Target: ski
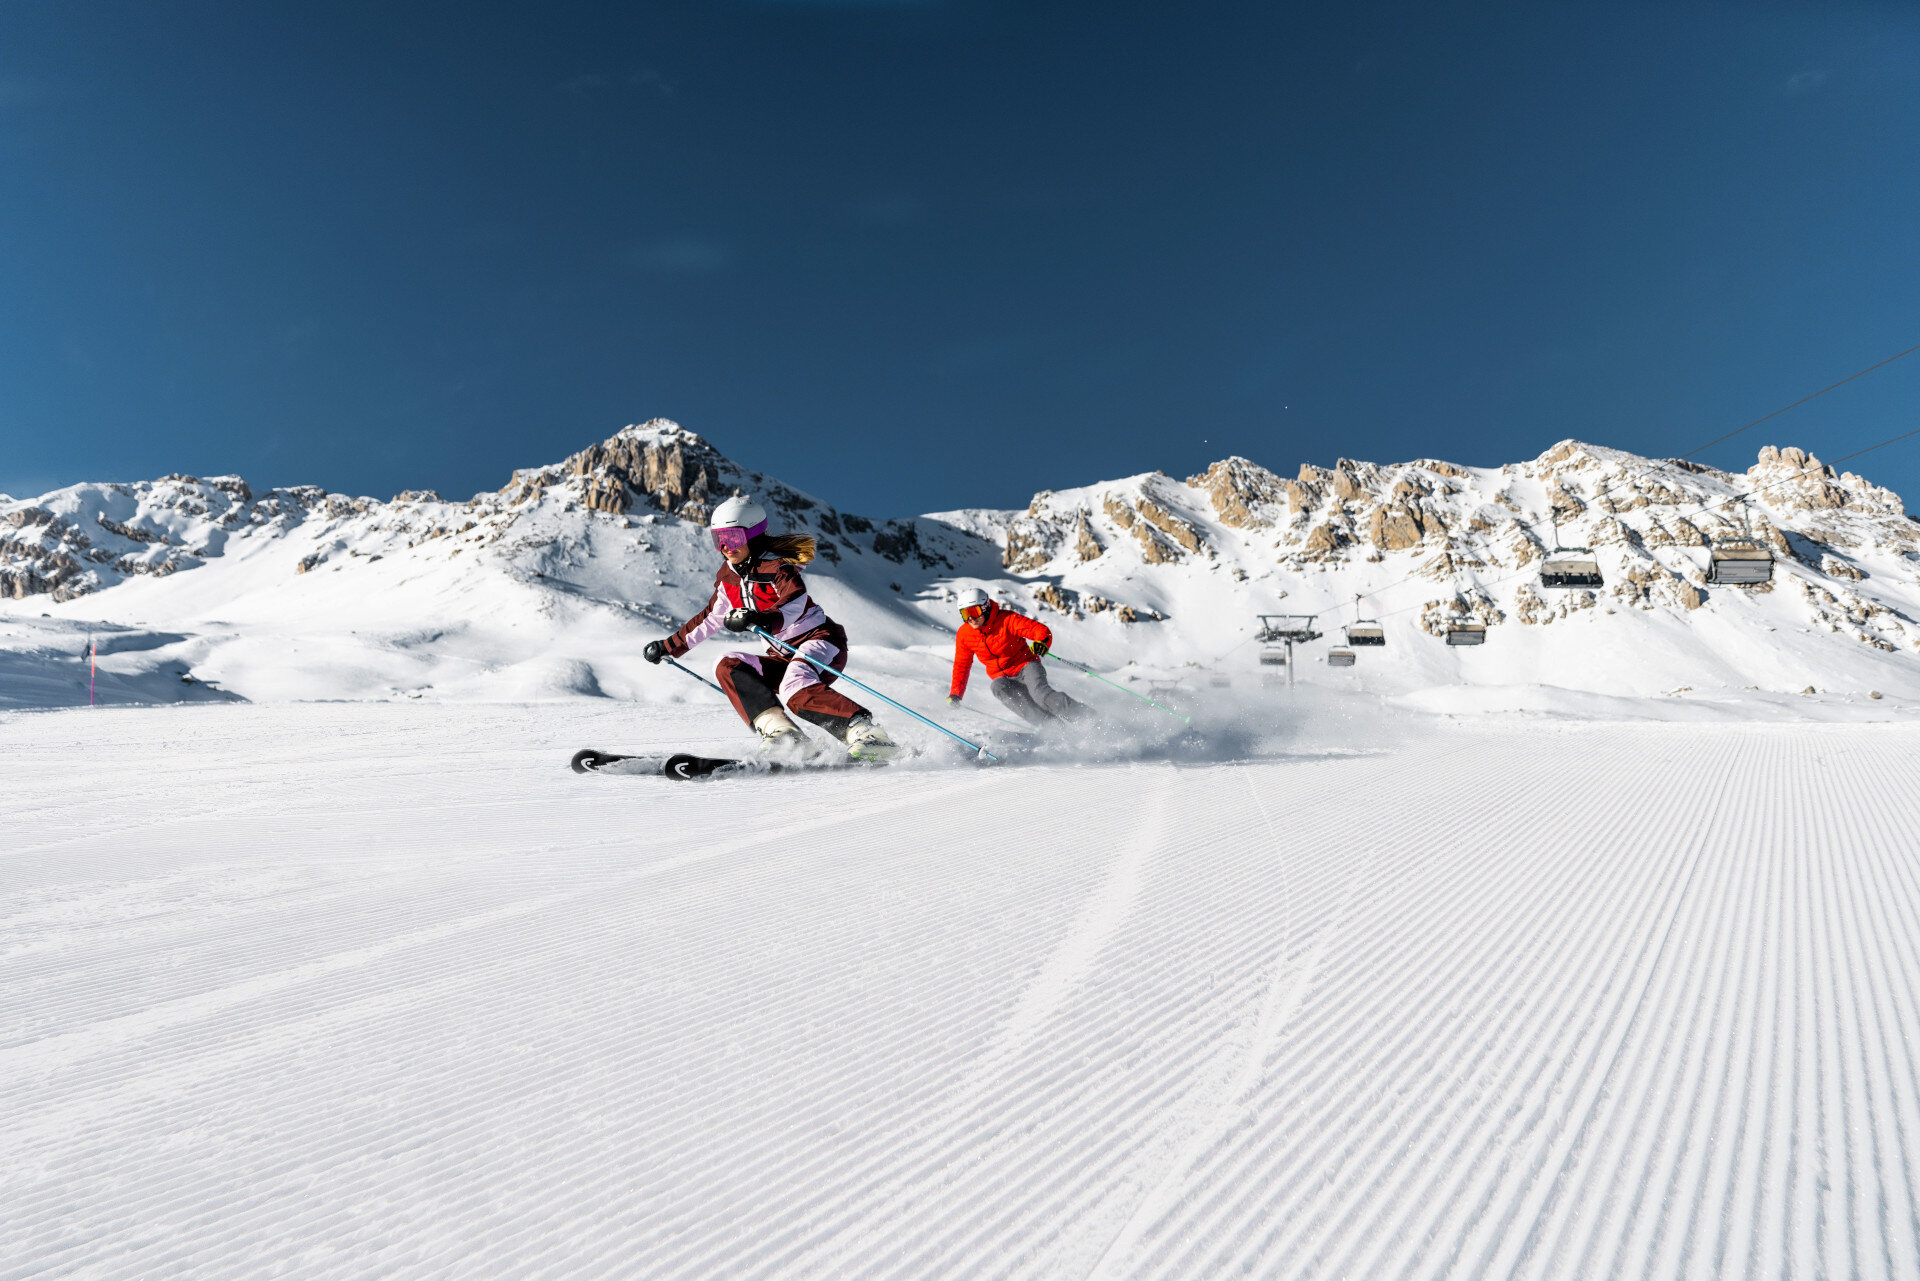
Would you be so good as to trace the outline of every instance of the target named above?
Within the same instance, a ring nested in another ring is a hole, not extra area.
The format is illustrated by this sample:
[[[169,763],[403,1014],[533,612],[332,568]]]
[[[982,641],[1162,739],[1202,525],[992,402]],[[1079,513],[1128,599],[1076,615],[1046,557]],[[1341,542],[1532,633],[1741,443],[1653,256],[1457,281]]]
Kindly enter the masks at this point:
[[[719,758],[706,758],[681,752],[668,758],[661,770],[667,777],[682,781],[709,778],[720,775],[779,771],[781,767],[773,762]]]
[[[756,772],[771,772],[779,767],[769,762],[723,758],[709,758],[687,753],[678,753],[666,756],[617,754],[593,749],[581,749],[571,758],[570,767],[575,773],[591,773],[661,775],[680,780],[711,777],[717,774]]]
[[[661,775],[681,782],[727,776],[856,768],[874,768],[886,764],[881,761],[827,758],[806,763],[784,763],[759,759],[709,758],[687,753],[678,753],[668,756],[624,755],[583,748],[574,754],[569,764],[574,772],[643,775]]]

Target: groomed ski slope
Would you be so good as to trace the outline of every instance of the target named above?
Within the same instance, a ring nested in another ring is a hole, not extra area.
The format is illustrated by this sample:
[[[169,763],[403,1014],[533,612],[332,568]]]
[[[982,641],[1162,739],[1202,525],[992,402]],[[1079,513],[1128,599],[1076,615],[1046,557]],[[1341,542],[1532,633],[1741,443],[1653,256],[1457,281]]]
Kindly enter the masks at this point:
[[[1443,1277],[1920,1276],[1920,727],[1909,724],[1696,724],[1425,720],[1291,738],[1255,762],[893,769],[696,784],[567,773],[573,747],[721,746],[731,731],[709,711],[566,706],[210,706],[0,716],[9,785],[0,804],[0,1277]]]

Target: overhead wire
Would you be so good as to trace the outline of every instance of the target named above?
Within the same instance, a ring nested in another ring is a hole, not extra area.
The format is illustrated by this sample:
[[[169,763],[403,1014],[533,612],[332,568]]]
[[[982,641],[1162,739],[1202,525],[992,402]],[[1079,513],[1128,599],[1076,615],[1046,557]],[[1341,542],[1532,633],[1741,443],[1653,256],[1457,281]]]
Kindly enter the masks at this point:
[[[1913,353],[1920,352],[1920,345],[1914,345],[1815,392],[1674,458],[1673,462],[1686,460],[1720,443],[1766,422]],[[1743,503],[1753,496],[1820,468],[1808,467],[1753,490],[1705,505],[1681,519],[1686,519],[1735,502]],[[1831,467],[1920,433],[1919,428],[1821,465]],[[1400,587],[1422,576],[1422,571],[1415,570],[1369,593],[1374,595]],[[1528,573],[1524,568],[1485,582],[1476,582],[1476,588],[1495,586]],[[1315,618],[1339,612],[1344,606],[1330,605],[1304,617]],[[1425,605],[1378,612],[1376,618],[1391,617]],[[1604,497],[1612,482],[1604,481],[1595,498],[1596,502]]]
[[[1681,515],[1677,519],[1685,520],[1731,504],[1744,504],[1756,494],[1800,478],[1811,473],[1824,472],[1842,463],[1916,435],[1920,435],[1920,428],[1853,452],[1833,461],[1800,468],[1789,474],[1742,494],[1729,496]],[[1474,584],[1474,588],[1483,590],[1529,574],[1529,568],[1519,568],[1507,574]],[[1375,617],[1384,618],[1426,607],[1422,604],[1382,612]],[[1398,586],[1413,579],[1414,574],[1389,586]]]

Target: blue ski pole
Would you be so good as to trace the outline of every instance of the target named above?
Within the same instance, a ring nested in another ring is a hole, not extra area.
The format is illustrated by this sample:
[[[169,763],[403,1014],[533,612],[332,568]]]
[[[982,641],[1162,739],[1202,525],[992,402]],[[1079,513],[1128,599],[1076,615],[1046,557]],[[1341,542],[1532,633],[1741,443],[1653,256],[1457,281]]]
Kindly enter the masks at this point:
[[[940,725],[929,718],[841,671],[801,653],[794,647],[778,639],[759,627],[753,627],[751,631],[777,649],[808,663],[824,674],[843,680],[864,692],[868,693],[964,745],[986,760],[995,761],[999,759],[983,747]]]
[[[725,691],[714,682],[703,677],[670,657],[665,657],[664,661],[718,692],[725,696]]]
[[[1191,725],[1191,718],[1094,672],[1089,668],[1050,652],[1047,656],[1062,664],[1109,685]]]

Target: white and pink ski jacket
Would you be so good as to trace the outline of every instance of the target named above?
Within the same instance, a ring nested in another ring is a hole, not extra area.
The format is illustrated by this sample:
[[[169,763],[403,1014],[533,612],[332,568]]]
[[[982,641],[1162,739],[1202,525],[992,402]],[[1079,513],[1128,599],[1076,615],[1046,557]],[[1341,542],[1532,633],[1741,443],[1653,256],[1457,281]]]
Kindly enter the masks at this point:
[[[796,645],[831,626],[828,616],[809,596],[799,571],[792,563],[777,557],[765,557],[754,566],[754,572],[744,577],[729,564],[722,564],[715,576],[715,589],[706,606],[665,641],[668,653],[679,658],[694,646],[722,631],[723,620],[730,609],[743,608],[780,613],[780,626],[769,630],[783,642]]]

